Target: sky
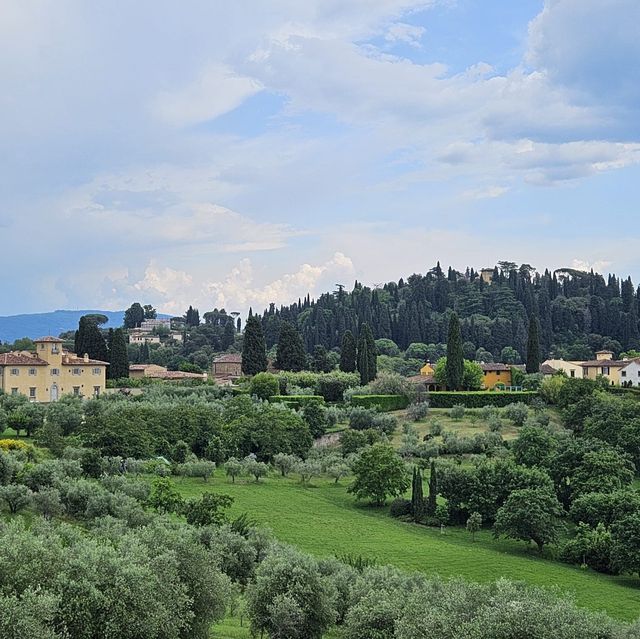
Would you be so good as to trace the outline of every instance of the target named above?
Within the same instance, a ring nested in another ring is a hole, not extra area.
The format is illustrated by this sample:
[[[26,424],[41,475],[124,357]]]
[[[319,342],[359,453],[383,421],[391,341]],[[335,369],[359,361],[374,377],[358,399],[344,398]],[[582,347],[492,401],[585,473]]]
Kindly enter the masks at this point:
[[[215,307],[239,312],[287,303],[358,281],[373,285],[429,270],[437,261],[456,268],[493,266],[499,259],[530,264],[539,269],[573,267],[640,277],[638,206],[640,167],[640,3],[635,0],[363,0],[136,0],[0,0],[0,315],[77,308],[124,309],[134,301],[152,304],[165,313],[182,314],[190,303],[204,312]]]

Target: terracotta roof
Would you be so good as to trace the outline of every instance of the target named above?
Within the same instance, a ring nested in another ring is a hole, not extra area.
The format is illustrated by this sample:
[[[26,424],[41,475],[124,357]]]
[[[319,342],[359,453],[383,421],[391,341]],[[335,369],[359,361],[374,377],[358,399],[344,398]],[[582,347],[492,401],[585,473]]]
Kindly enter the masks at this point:
[[[502,363],[481,363],[480,365],[483,371],[490,371],[494,372],[503,371],[510,371],[512,367]]]
[[[79,357],[74,354],[69,354],[65,353],[63,357],[62,364],[65,365],[102,365],[106,366],[110,365],[109,362],[98,360],[90,359],[86,360],[82,357]]]
[[[61,339],[56,337],[50,336],[45,336],[34,340],[33,339],[34,343],[48,342],[46,343],[63,343],[64,340]]]
[[[204,374],[195,373],[179,371],[159,371],[157,372],[153,372],[149,377],[160,379],[174,380],[187,379],[196,379],[194,378],[202,379],[204,378]]]
[[[585,361],[580,364],[583,367],[602,367],[600,366],[609,367],[624,367],[630,362],[622,360],[591,360],[589,361]]]
[[[595,354],[613,354],[613,351],[607,350],[600,350],[595,352],[597,353]]]
[[[553,375],[557,373],[557,369],[554,368],[548,364],[541,364],[539,369],[541,374],[546,375]]]
[[[149,366],[151,366],[148,364],[132,364],[128,367],[130,371],[143,371]]]
[[[231,354],[225,354],[218,357],[212,363],[237,363],[242,364],[242,358],[241,354],[233,353]]]
[[[9,353],[0,354],[0,366],[22,365],[27,366],[48,366],[47,362],[37,357],[21,353]]]

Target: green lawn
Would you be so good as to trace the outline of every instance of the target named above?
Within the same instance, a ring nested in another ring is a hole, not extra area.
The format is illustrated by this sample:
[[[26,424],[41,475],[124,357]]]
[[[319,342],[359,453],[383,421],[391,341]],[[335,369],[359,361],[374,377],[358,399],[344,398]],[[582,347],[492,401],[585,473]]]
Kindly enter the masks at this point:
[[[603,610],[616,618],[629,620],[640,616],[640,581],[630,577],[612,577],[537,557],[535,552],[521,543],[493,539],[489,531],[482,531],[474,544],[464,529],[449,528],[443,536],[439,530],[398,521],[389,517],[386,511],[358,505],[346,491],[345,479],[339,486],[326,479],[315,479],[313,487],[304,487],[296,480],[271,476],[258,484],[242,478],[233,484],[222,478],[206,484],[197,479],[175,479],[175,485],[185,497],[193,497],[206,490],[228,493],[236,499],[231,511],[232,516],[245,512],[260,523],[269,526],[280,540],[291,543],[315,555],[360,554],[375,559],[382,564],[392,564],[407,570],[447,576],[461,576],[470,580],[485,581],[504,577],[546,587],[554,587],[574,593],[577,604],[596,610]]]

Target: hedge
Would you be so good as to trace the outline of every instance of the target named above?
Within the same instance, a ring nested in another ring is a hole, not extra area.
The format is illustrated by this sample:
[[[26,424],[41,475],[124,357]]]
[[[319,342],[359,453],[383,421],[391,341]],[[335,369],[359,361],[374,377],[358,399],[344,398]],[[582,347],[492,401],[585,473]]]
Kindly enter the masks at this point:
[[[326,402],[323,397],[319,395],[300,395],[290,396],[276,395],[269,398],[269,403],[282,403],[292,409],[300,409],[306,404],[313,401],[323,404]]]
[[[487,405],[499,407],[503,407],[516,402],[521,402],[528,404],[539,395],[536,391],[515,391],[511,392],[491,391],[437,391],[428,393],[427,399],[431,408],[450,408],[457,404],[461,404],[468,408],[481,408]]]
[[[371,408],[378,407],[378,409],[384,412],[405,409],[409,404],[409,399],[403,395],[354,395],[351,399],[351,404],[354,406],[359,406],[367,408]]]

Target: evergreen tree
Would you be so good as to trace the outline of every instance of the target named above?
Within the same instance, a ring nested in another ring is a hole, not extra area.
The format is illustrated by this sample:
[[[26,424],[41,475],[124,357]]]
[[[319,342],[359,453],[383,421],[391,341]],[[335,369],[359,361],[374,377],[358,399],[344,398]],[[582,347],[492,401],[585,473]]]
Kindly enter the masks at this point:
[[[88,354],[91,359],[96,359],[102,361],[107,361],[108,355],[106,342],[97,324],[88,317],[84,316],[79,319],[79,327],[74,340],[74,347],[78,356],[81,357]]]
[[[539,371],[541,361],[540,354],[539,335],[538,322],[536,316],[531,316],[529,324],[527,346],[526,372],[531,374],[540,372]]]
[[[356,372],[356,356],[357,358],[356,349],[356,342],[352,332],[350,330],[346,330],[343,335],[341,345],[340,370],[344,372]]]
[[[251,376],[267,370],[266,346],[261,323],[257,315],[251,315],[247,320],[245,327],[242,355],[242,372],[246,375]]]
[[[438,492],[437,483],[437,474],[434,460],[431,460],[430,469],[429,488],[429,492],[427,500],[426,510],[428,515],[432,516],[435,514],[436,508],[437,490]]]
[[[144,309],[140,303],[136,302],[131,305],[125,312],[124,317],[124,328],[129,329],[136,328],[140,326],[142,322],[145,318],[145,313]]]
[[[453,313],[450,318],[447,345],[447,355],[446,374],[447,386],[449,390],[459,390],[462,388],[464,372],[464,360],[462,339],[461,335],[460,322],[456,313]]]
[[[377,372],[377,359],[375,343],[371,329],[368,323],[363,323],[361,329],[358,343],[357,362],[358,373],[360,373],[361,383],[364,385],[376,378]]]
[[[281,370],[297,372],[303,370],[306,365],[306,355],[302,338],[298,330],[289,322],[284,321],[281,325],[277,344],[276,367]]]
[[[113,332],[113,336],[110,354],[110,364],[108,373],[111,379],[117,379],[129,377],[129,363],[126,338],[123,330],[119,328]]]
[[[145,341],[142,345],[140,349],[139,357],[140,363],[149,363],[150,357],[150,352],[148,343]]]
[[[426,513],[426,506],[423,493],[423,479],[420,470],[415,466],[413,472],[412,492],[411,503],[412,513],[414,521],[419,522],[424,520]]]
[[[319,344],[314,347],[312,365],[314,372],[325,373],[330,372],[331,368],[331,364],[328,358],[327,349],[322,345]]]
[[[235,324],[232,318],[225,323],[221,342],[222,350],[226,350],[234,344],[236,331],[235,330]]]
[[[191,327],[196,327],[200,325],[200,318],[198,309],[194,308],[190,305],[186,312],[184,318],[186,326]]]

